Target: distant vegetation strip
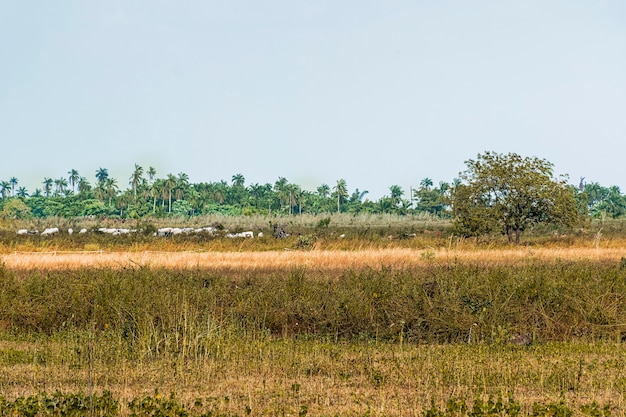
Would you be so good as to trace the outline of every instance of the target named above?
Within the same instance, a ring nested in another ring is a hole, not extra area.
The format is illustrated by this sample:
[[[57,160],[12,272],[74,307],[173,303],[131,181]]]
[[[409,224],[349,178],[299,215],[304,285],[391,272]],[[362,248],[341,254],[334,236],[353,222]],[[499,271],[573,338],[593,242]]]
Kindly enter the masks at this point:
[[[388,267],[400,267],[465,263],[503,265],[520,265],[541,262],[552,263],[562,261],[618,262],[622,259],[626,259],[626,249],[614,248],[522,248],[487,250],[464,250],[392,248],[388,249],[367,249],[356,251],[328,250],[296,251],[289,250],[275,251],[245,251],[239,252],[205,251],[122,251],[118,252],[102,251],[48,251],[26,252],[16,251],[2,255],[1,260],[8,269],[57,269],[93,267],[129,268],[154,267],[176,269],[236,269],[242,271],[249,270],[288,270],[295,267],[306,267],[315,270],[339,270]]]

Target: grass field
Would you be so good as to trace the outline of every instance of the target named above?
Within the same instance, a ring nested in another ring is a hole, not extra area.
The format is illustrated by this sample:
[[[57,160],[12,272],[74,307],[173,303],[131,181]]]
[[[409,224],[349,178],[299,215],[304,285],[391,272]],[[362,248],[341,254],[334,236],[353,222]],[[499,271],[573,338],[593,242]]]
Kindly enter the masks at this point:
[[[62,391],[76,402],[81,393],[101,395],[108,391],[118,401],[120,415],[306,415],[323,416],[514,415],[518,406],[522,415],[607,415],[626,414],[626,246],[620,236],[600,237],[597,231],[586,238],[536,238],[533,244],[517,247],[454,240],[445,235],[423,233],[412,239],[388,239],[383,232],[371,237],[338,239],[331,231],[300,244],[309,231],[286,240],[270,242],[217,240],[181,242],[148,240],[112,246],[104,236],[84,243],[61,237],[61,242],[2,240],[0,281],[0,413],[28,416],[26,403],[50,404],[41,393]],[[512,336],[528,333],[534,339],[530,347],[510,344]],[[500,395],[505,399],[503,409],[486,401]],[[453,399],[466,401],[470,408],[464,411]],[[480,407],[471,409],[477,397],[485,401]]]

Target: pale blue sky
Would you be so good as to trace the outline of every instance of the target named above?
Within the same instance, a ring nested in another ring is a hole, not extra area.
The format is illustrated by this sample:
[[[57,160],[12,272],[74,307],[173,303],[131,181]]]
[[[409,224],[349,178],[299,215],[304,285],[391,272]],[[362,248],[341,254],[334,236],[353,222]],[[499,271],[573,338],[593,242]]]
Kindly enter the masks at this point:
[[[125,189],[135,163],[156,168],[158,177],[185,171],[193,182],[227,180],[241,172],[247,183],[273,183],[281,176],[308,189],[344,178],[350,189],[369,190],[371,200],[381,197],[395,183],[408,190],[426,176],[437,181],[451,181],[465,168],[464,161],[486,150],[545,158],[555,164],[555,173],[566,173],[576,185],[580,175],[606,186],[619,185],[626,192],[626,2],[621,0],[439,1],[194,1],[23,1],[0,1],[0,139],[2,144],[1,181],[14,176],[32,192],[45,177],[58,178],[75,168],[93,183],[96,170],[103,166]]]

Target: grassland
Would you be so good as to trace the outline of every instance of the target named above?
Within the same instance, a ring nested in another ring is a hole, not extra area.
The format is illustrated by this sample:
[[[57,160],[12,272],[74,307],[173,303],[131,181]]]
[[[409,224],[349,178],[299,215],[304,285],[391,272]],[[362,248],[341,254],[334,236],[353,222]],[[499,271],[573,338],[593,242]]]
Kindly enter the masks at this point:
[[[626,242],[620,233],[621,224],[595,226],[584,232],[530,234],[524,246],[514,248],[499,241],[460,240],[438,226],[372,225],[365,234],[358,228],[319,229],[313,219],[310,224],[294,225],[291,238],[235,241],[222,238],[158,239],[145,235],[114,242],[109,236],[59,236],[57,240],[29,237],[21,240],[8,232],[0,233],[0,395],[12,400],[46,391],[101,393],[108,391],[119,401],[121,415],[159,415],[152,412],[136,413],[131,400],[153,405],[173,393],[190,415],[289,415],[412,416],[445,409],[447,400],[513,396],[523,415],[557,415],[566,408],[580,415],[626,414]],[[510,344],[512,336],[529,333],[534,341],[529,347]],[[555,407],[534,408],[533,404],[551,404]]]

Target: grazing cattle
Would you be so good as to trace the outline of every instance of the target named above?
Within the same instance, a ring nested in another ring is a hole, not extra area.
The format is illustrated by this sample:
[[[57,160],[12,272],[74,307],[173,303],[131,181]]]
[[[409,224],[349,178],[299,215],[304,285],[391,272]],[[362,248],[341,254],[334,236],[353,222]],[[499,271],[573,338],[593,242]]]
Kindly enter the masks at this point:
[[[83,228],[79,231],[79,234],[83,234],[87,233],[87,229]]]
[[[207,233],[212,236],[214,236],[216,231],[216,229],[210,226],[205,227],[199,228],[193,230],[194,233]]]
[[[157,236],[170,236],[172,233],[172,229],[171,227],[168,227],[164,228],[159,228],[156,233]]]
[[[251,231],[244,231],[246,232],[234,233],[235,234],[231,233],[227,234],[226,237],[231,238],[254,238],[254,233]]]
[[[71,228],[68,229],[68,234],[71,235],[73,234],[73,229]]]
[[[263,238],[264,234],[263,236],[263,232],[259,232],[257,235],[258,238]]]
[[[17,231],[17,234],[20,235],[26,235],[28,234],[28,230],[26,229],[21,229]]]
[[[59,229],[55,227],[56,228],[47,228],[40,234],[43,236],[53,235],[59,233]]]
[[[121,228],[117,229],[118,228],[100,228],[99,227],[98,232],[106,234],[110,234],[116,236],[123,234],[127,234],[132,233],[136,231],[135,229],[125,229]]]

